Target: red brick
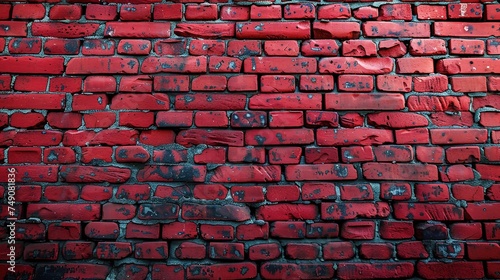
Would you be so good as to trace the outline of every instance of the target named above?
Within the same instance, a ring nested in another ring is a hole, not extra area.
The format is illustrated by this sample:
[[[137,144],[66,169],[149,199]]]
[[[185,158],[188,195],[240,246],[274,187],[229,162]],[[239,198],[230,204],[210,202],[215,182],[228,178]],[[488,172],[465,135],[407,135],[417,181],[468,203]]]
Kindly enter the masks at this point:
[[[85,227],[84,231],[86,236],[92,239],[107,239],[116,240],[120,234],[120,230],[118,224],[113,222],[89,222]]]
[[[305,150],[305,162],[308,163],[318,164],[321,163],[321,164],[326,163],[334,163],[339,162],[338,151],[338,149],[334,147],[324,147],[318,148],[310,147],[306,147]]]
[[[413,158],[413,148],[408,145],[382,145],[380,146],[374,147],[374,152],[376,160],[380,162],[410,162]]]
[[[32,35],[37,36],[51,37],[64,38],[78,38],[90,36],[94,35],[99,27],[99,24],[87,23],[69,23],[47,22],[34,22],[31,27]]]
[[[427,144],[430,142],[429,135],[429,130],[426,128],[413,128],[411,129],[405,129],[397,130],[395,131],[396,141],[397,144]]]
[[[82,53],[84,55],[93,55],[106,56],[113,55],[115,52],[115,43],[113,40],[103,39],[89,39],[91,40],[86,40],[83,42]]]
[[[295,185],[273,185],[267,187],[266,198],[269,201],[273,202],[292,201],[298,200],[300,193],[299,188]]]
[[[358,185],[342,185],[340,188],[341,196],[341,200],[350,200],[348,201],[357,200],[373,200],[374,196],[373,191],[371,185],[367,184],[360,184]]]
[[[142,20],[149,21],[151,17],[151,5],[143,4],[133,5],[127,4],[129,5],[122,5],[120,8],[120,20],[125,21],[140,21]]]
[[[153,82],[149,76],[141,75],[137,76],[122,77],[119,86],[119,91],[122,92],[140,92],[147,93],[152,91]]]
[[[347,221],[342,225],[341,230],[341,237],[346,239],[361,240],[369,240],[375,238],[375,223],[372,221]]]
[[[468,111],[470,104],[470,98],[465,96],[457,96],[459,97],[451,96],[410,96],[408,99],[408,107],[410,111],[431,111],[435,112],[444,111]]]
[[[316,14],[316,7],[312,4],[314,3],[298,3],[296,4],[289,4],[284,6],[284,10],[283,14],[285,19],[314,19]]]
[[[232,186],[231,189],[231,195],[234,201],[237,202],[244,202],[253,203],[260,202],[264,201],[264,198],[263,187],[257,186]]]
[[[8,47],[9,52],[12,54],[36,54],[40,53],[41,49],[42,43],[41,39],[37,38],[16,38],[11,40],[10,41]]]
[[[334,238],[338,237],[339,233],[339,228],[338,224],[334,223],[312,223],[314,224],[309,224],[307,228],[307,235],[306,233],[307,238]]]
[[[491,91],[500,91],[500,78],[496,77],[488,77],[488,89]]]
[[[402,20],[411,21],[412,19],[412,8],[411,4],[387,4],[380,6],[380,16],[376,19],[379,20],[387,21],[398,20]]]
[[[166,277],[174,279],[177,278],[181,278],[179,279],[185,278],[185,273],[184,268],[180,265],[174,265],[154,264],[152,270],[152,280],[160,280]]]
[[[215,184],[213,185],[196,185],[193,192],[194,197],[198,199],[211,200],[223,200],[226,198],[228,191],[223,185]]]
[[[485,46],[484,41],[480,40],[469,40],[455,39],[451,39],[449,43],[449,47],[450,51],[451,54],[462,55],[482,55],[484,54]]]
[[[280,41],[265,41],[264,44],[264,53],[268,56],[297,56],[299,53],[299,46],[297,42],[298,41],[286,40],[282,40]]]
[[[353,243],[345,241],[340,241],[342,242],[329,242],[323,245],[323,258],[326,260],[341,260],[350,259],[354,257],[355,256]]]
[[[13,5],[12,12],[12,19],[40,19],[44,18],[46,10],[43,4],[15,4],[17,5]]]
[[[71,163],[75,163],[76,159],[75,151],[68,147],[55,147],[51,148],[45,148],[43,158],[44,156],[44,162],[48,164],[51,163],[59,163],[64,164]]]
[[[96,247],[96,254],[97,258],[101,259],[110,260],[118,260],[128,257],[132,252],[132,248],[130,243],[126,242],[99,242]]]
[[[31,57],[32,56],[13,57],[3,56],[0,60],[0,71],[4,73],[17,73],[21,74],[25,73],[36,74],[62,74],[63,70],[63,66],[64,60],[62,57],[49,58]],[[30,67],[34,64],[38,66],[35,68]]]
[[[480,223],[455,223],[450,226],[450,234],[453,239],[464,240],[472,240],[481,239],[482,237],[482,228]],[[487,228],[486,224],[485,223],[485,228]]]
[[[473,146],[463,146],[459,147],[451,147],[446,150],[446,157],[448,162],[453,163],[467,163],[476,162],[480,160],[480,151],[479,147]]]
[[[249,106],[250,109],[285,109],[294,110],[317,109],[315,110],[321,109],[322,98],[321,94],[313,94],[291,93],[289,94],[258,94],[250,97]]]
[[[239,221],[237,222],[245,221],[250,219],[250,210],[247,206],[225,205],[205,205],[189,203],[184,203],[182,206],[182,218],[186,220],[212,220],[217,219],[223,221]]]
[[[238,76],[233,76],[228,78],[227,85],[227,89],[230,91],[238,91],[236,92],[245,91],[256,91],[258,90],[258,86],[257,75],[236,75]]]
[[[182,10],[183,6],[181,3],[175,3],[173,4],[158,4],[154,5],[154,9],[153,16],[154,20],[181,20],[183,14]]]
[[[315,59],[311,58],[297,58],[275,57],[252,57],[244,60],[244,65],[245,73],[277,74],[282,73],[313,73],[316,71],[317,63]]]
[[[222,56],[211,56],[210,59],[208,66],[209,68],[209,72],[214,73],[237,73],[241,72],[243,63],[241,59],[237,58],[230,58]]]
[[[3,12],[0,12],[0,19],[8,19],[10,18],[11,8],[11,4],[0,4],[0,10]]]
[[[317,21],[313,23],[312,30],[314,39],[356,39],[360,37],[361,30],[359,22],[319,22]]]
[[[373,82],[373,77],[365,75],[340,75],[338,78],[338,87],[339,91],[363,92],[368,92],[372,91],[374,87]]]
[[[110,76],[88,76],[84,81],[83,91],[86,92],[113,92],[113,94],[116,90],[116,81],[114,77]]]
[[[481,4],[471,3],[462,3],[460,4],[448,4],[448,18],[453,19],[480,19],[482,18],[483,8]]]
[[[365,19],[375,19],[379,16],[379,12],[378,9],[370,6],[364,6],[354,10],[353,13],[354,18],[362,20]]]
[[[484,271],[482,262],[475,262],[471,261],[467,262],[460,261],[462,262],[452,262],[448,263],[438,262],[418,262],[416,268],[418,275],[424,278],[444,279],[457,278],[483,278],[485,274]]]
[[[377,56],[377,48],[374,42],[370,40],[349,40],[343,42],[342,53],[343,57],[344,56],[363,57],[365,56],[369,57],[370,56]]]
[[[51,240],[76,240],[80,239],[81,235],[81,227],[80,223],[74,222],[63,222],[59,223],[51,223],[48,228],[48,233],[47,238]]]
[[[71,242],[66,242],[62,249],[62,255],[65,260],[73,260],[88,259],[92,257],[92,253],[93,249],[94,246],[92,242],[70,241]]]
[[[396,64],[396,73],[409,74],[434,73],[434,63],[432,58],[407,57],[408,58],[401,58],[397,59]]]
[[[239,57],[245,55],[261,55],[262,51],[261,50],[261,45],[260,41],[254,40],[230,40],[227,44],[227,55],[230,56],[235,57],[233,56]]]
[[[450,80],[452,88],[453,91],[466,93],[469,92],[483,92],[487,91],[486,78],[487,77],[451,77]]]
[[[345,110],[400,110],[404,108],[404,99],[403,95],[399,94],[384,94],[358,93],[342,93],[338,94],[327,94],[325,97],[326,109]]]
[[[436,69],[439,73],[452,75],[457,74],[477,74],[496,73],[500,73],[500,65],[497,61],[490,58],[451,58],[439,60],[436,66]]]
[[[225,5],[221,7],[220,15],[220,19],[222,20],[229,21],[237,21],[241,20],[245,21],[250,19],[250,7],[242,6],[237,6]]]
[[[257,267],[254,263],[250,262],[239,262],[241,263],[229,264],[223,264],[223,263],[208,265],[198,264],[194,264],[190,265],[187,269],[187,277],[190,279],[205,279],[207,274],[214,275],[211,277],[218,278],[226,278],[252,279],[257,276]],[[245,275],[241,277],[241,271],[246,271]]]
[[[319,64],[319,72],[322,73],[345,74],[383,74],[391,72],[394,64],[392,59],[388,58],[360,58],[342,57],[337,58],[326,58],[320,59]]]
[[[262,22],[254,21],[256,22],[240,23],[236,24],[236,37],[239,39],[299,39],[301,40],[310,38],[310,23],[306,21],[275,22]]]
[[[140,259],[159,259],[159,260],[163,259],[167,259],[168,255],[168,246],[167,242],[163,242],[160,241],[156,242],[148,242],[136,243],[135,246],[135,258]]]
[[[392,134],[388,130],[365,128],[361,128],[357,129],[340,129],[336,130],[328,129],[318,129],[316,134],[317,138],[318,145],[323,145],[327,146],[336,145],[346,146],[351,145],[366,145],[377,144],[390,143],[394,141]]]
[[[220,166],[215,169],[215,172],[211,179],[211,182],[219,182],[223,183],[234,182],[276,182],[280,180],[281,174],[281,169],[277,166],[272,165],[266,166],[248,165],[250,166]]]
[[[85,15],[86,19],[93,20],[112,20],[116,19],[117,15],[117,6],[115,5],[104,5],[92,4],[88,4],[86,7],[86,13]]]
[[[142,55],[146,55],[150,53],[151,49],[151,42],[147,40],[120,40],[117,49],[118,54]]]
[[[269,127],[299,127],[303,126],[304,122],[303,121],[303,112],[299,111],[290,111],[286,112],[280,111],[273,111],[269,112]]]
[[[361,218],[380,218],[387,217],[390,212],[388,204],[384,202],[376,203],[353,202],[351,203],[321,203],[321,218],[325,220],[341,220]]]
[[[47,77],[31,76],[18,76],[15,81],[14,84],[14,90],[19,91],[38,91],[42,92],[46,90],[48,79]]]
[[[397,183],[381,183],[380,190],[380,198],[386,200],[408,200],[410,199],[412,195],[412,191],[410,185],[407,183],[399,183],[395,182]]]
[[[190,222],[173,222],[162,225],[162,239],[189,239],[196,238],[198,233],[197,232],[197,227],[196,223]]]
[[[250,145],[287,145],[308,144],[314,142],[314,138],[313,131],[309,129],[255,129],[246,131],[245,136],[245,144]]]
[[[154,22],[139,22],[131,24],[126,22],[107,22],[105,28],[104,35],[108,37],[114,37],[137,38],[166,38],[170,37],[170,23]]]
[[[401,57],[405,55],[407,51],[407,49],[406,45],[402,42],[398,40],[392,39],[388,39],[390,40],[384,40],[379,42],[379,55],[385,57]]]
[[[429,23],[420,23],[398,22],[384,22],[370,21],[363,24],[362,29],[366,37],[387,37],[400,38],[405,37],[422,38],[426,38],[430,37],[431,32]]]
[[[424,259],[429,257],[429,254],[421,241],[410,241],[406,242],[400,243],[396,245],[397,255],[398,258],[405,259]]]
[[[394,216],[396,219],[409,220],[420,220],[427,221],[425,220],[448,221],[459,221],[464,219],[464,212],[462,208],[457,206],[453,204],[440,204],[418,203],[414,203],[398,202],[394,204]]]
[[[363,259],[378,260],[386,260],[391,259],[392,255],[393,255],[394,247],[392,244],[388,243],[364,243],[359,246],[359,251],[360,257]]]
[[[206,257],[206,249],[204,245],[192,242],[183,242],[176,248],[175,252],[175,256],[180,259],[202,259]]]
[[[178,23],[174,29],[174,33],[179,36],[184,37],[209,38],[223,38],[234,37],[235,33],[234,23]]]
[[[299,180],[327,180],[352,180],[357,178],[357,172],[352,165],[336,164],[325,164],[321,165],[303,165],[287,166],[285,172],[287,180]]]
[[[27,209],[26,214],[33,217],[38,217],[45,220],[82,220],[86,221],[97,220],[101,217],[101,210],[99,204],[75,204],[53,203],[48,204],[29,204]]]
[[[319,245],[317,244],[292,243],[288,243],[285,248],[285,256],[290,259],[309,260],[313,260],[317,258],[320,250],[319,249]]]
[[[49,14],[49,18],[52,20],[78,20],[81,18],[82,14],[82,8],[81,6],[73,5],[54,5],[50,10]]]
[[[66,74],[117,74],[121,73],[136,74],[138,73],[138,61],[135,59],[129,59],[117,57],[108,58],[92,57],[86,57],[84,58],[72,58],[68,63],[66,69]]]
[[[44,47],[43,49],[45,54],[60,54],[64,55],[73,54],[78,54],[79,52],[81,43],[80,40],[74,39],[47,39],[45,42]],[[55,77],[51,79],[63,79],[60,77]],[[65,79],[75,79],[73,78],[69,78],[65,77]]]
[[[442,55],[447,53],[445,41],[441,39],[412,39],[410,42],[410,54],[416,56],[421,56]]]
[[[384,239],[410,239],[414,236],[414,231],[413,222],[397,221],[381,221],[380,226],[380,236]]]
[[[8,162],[9,163],[13,164],[20,163],[41,163],[42,155],[42,153],[41,148],[35,147],[10,147],[7,152]]]
[[[111,156],[113,151],[111,147],[82,147],[82,152],[81,161],[84,163],[89,163],[101,161],[104,162],[112,162]],[[82,146],[85,145],[84,143]]]
[[[262,6],[252,5],[250,8],[250,18],[258,20],[259,19],[279,19],[281,18],[282,10],[280,5],[274,5]]]
[[[433,144],[462,144],[485,143],[487,140],[487,131],[483,129],[433,129],[430,131],[431,139]]]
[[[419,5],[416,7],[417,17],[420,20],[443,20],[447,19],[447,10],[446,6],[442,5]]]
[[[357,162],[363,162],[370,161],[374,160],[374,156],[373,152],[372,147],[368,146],[357,146],[359,147],[353,146],[355,147],[345,147],[341,148],[341,152],[342,162],[352,163]]]
[[[171,39],[159,40],[155,42],[154,46],[154,50],[156,54],[161,55],[181,55],[185,53],[187,49],[187,40],[183,38],[177,38],[175,39]]]
[[[53,261],[58,259],[59,243],[34,243],[32,244],[27,244],[24,248],[24,259],[28,261]]]
[[[500,11],[497,10],[500,8],[500,6],[497,4],[489,4],[485,6],[485,19],[488,20],[494,20],[498,19],[498,18]]]
[[[329,5],[323,5],[318,8],[318,19],[347,19],[351,17],[351,9],[349,5],[347,4],[331,4]]]
[[[301,47],[301,52],[303,56],[337,56],[339,53],[339,47],[337,41],[333,40],[325,39],[317,39],[313,40],[306,40],[302,42]]]
[[[248,250],[249,254],[249,259],[252,260],[270,260],[278,258],[281,254],[281,249],[280,251],[281,246],[277,243],[268,243],[264,244],[257,244],[250,246]]]
[[[144,60],[141,67],[141,72],[146,73],[202,73],[206,72],[207,68],[207,58],[204,56],[191,56],[189,57],[149,57]]]
[[[363,166],[363,173],[364,177],[368,179],[385,180],[400,180],[423,181],[434,181],[438,179],[438,174],[437,169],[435,165],[407,164],[375,163],[365,163]]]
[[[450,199],[450,195],[448,187],[446,184],[415,184],[415,195],[418,201],[447,201]]]
[[[302,153],[302,148],[298,147],[281,147],[277,148],[273,148],[269,150],[269,163],[274,164],[297,164],[300,162]]]
[[[189,53],[192,55],[224,55],[225,51],[225,42],[218,40],[192,40],[189,46]]]

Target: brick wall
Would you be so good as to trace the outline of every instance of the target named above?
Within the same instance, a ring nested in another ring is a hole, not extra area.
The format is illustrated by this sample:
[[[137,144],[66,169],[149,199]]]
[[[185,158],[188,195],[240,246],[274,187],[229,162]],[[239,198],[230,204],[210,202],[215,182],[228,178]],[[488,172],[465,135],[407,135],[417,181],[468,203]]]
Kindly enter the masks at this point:
[[[500,183],[500,110],[500,38],[500,5],[486,1],[452,2],[366,2],[298,1],[180,0],[169,2],[157,0],[35,0],[26,2],[4,0],[0,5],[0,135],[0,182],[7,182],[10,168],[16,168],[16,273],[8,273],[9,232],[8,185],[1,189],[0,279],[322,279],[425,278],[500,278]]]

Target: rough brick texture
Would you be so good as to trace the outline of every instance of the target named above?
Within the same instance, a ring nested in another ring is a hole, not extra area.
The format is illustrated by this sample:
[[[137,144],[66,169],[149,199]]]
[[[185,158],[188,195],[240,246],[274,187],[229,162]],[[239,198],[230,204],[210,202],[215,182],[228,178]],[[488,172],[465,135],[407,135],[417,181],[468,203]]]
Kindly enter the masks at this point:
[[[0,182],[7,183],[8,168],[16,168],[16,273],[8,272],[7,184],[0,191],[0,261],[0,279],[167,279],[431,279],[500,278],[500,57],[500,6],[496,0],[442,1],[395,0],[386,2],[317,0],[311,1],[257,0],[3,0],[0,8]]]

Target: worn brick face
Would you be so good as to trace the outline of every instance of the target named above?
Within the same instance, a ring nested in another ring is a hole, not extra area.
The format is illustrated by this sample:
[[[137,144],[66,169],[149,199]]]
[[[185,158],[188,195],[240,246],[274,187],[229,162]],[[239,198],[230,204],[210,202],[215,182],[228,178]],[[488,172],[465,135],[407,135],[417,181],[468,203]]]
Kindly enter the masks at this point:
[[[10,251],[9,235],[16,236],[16,272],[9,272],[6,254],[0,255],[0,279],[390,279],[466,279],[499,278],[500,272],[500,119],[500,4],[492,0],[471,1],[401,0],[385,1],[129,0],[0,0],[0,183],[8,183],[9,170],[16,169],[16,194],[11,198],[7,187],[0,188],[0,218],[17,217],[16,231],[11,234],[7,226],[0,229],[0,252]]]

